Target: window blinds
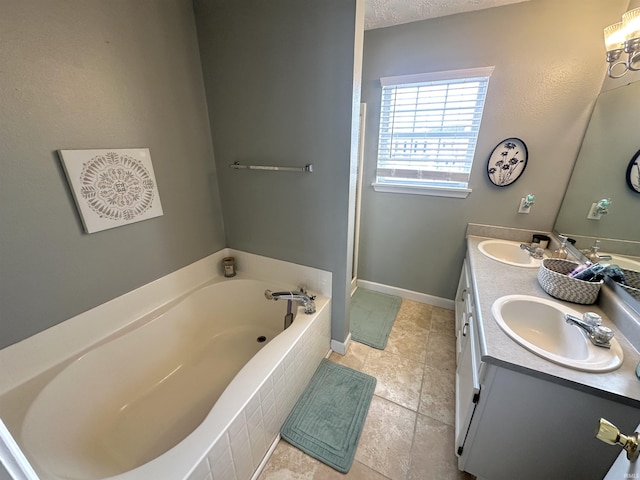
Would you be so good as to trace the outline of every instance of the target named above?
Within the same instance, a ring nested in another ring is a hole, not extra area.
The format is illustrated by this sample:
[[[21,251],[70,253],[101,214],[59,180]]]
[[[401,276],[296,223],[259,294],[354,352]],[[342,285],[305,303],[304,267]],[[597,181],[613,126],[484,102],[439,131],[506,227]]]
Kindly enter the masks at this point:
[[[429,80],[406,83],[394,83],[389,79],[382,79],[382,91],[377,172],[377,182],[435,186],[467,187],[475,150],[488,85],[489,75],[464,78]],[[399,78],[413,80],[415,76]]]

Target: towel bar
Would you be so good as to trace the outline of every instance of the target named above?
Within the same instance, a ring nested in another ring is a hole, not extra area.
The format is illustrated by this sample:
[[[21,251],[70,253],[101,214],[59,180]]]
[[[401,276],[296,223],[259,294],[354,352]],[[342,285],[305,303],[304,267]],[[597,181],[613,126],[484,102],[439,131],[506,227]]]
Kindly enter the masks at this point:
[[[303,167],[280,166],[260,165],[246,165],[235,162],[229,166],[231,167],[229,168],[238,169],[269,170],[276,171],[289,171],[300,172],[313,173],[313,164],[308,164]]]

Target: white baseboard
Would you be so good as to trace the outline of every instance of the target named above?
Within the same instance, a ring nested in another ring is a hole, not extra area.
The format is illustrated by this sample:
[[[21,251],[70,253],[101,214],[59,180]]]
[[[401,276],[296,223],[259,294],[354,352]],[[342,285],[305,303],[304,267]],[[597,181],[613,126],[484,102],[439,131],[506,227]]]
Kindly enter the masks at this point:
[[[331,345],[331,350],[341,355],[345,355],[348,349],[348,347],[351,341],[351,333],[350,331],[347,337],[344,342],[340,342],[336,340],[332,339],[331,342],[330,347]]]
[[[409,290],[358,279],[357,284],[366,289],[397,296],[404,298],[439,307],[453,310],[455,307],[455,300],[447,299]]]

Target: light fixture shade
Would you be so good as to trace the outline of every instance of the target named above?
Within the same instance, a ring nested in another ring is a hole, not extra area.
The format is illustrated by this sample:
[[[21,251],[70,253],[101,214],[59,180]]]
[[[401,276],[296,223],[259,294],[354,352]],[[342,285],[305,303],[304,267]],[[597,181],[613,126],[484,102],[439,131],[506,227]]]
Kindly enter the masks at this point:
[[[625,39],[625,31],[623,28],[623,22],[619,22],[605,27],[604,32],[604,37],[606,49],[607,53],[608,52],[619,49],[622,49]]]
[[[622,20],[625,37],[627,41],[633,39],[640,38],[640,8],[636,8],[627,12],[623,14]]]

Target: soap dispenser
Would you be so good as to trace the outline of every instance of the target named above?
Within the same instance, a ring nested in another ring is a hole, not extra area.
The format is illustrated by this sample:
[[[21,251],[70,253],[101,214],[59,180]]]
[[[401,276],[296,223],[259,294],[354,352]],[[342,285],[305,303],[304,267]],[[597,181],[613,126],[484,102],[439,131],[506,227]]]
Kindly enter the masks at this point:
[[[567,240],[568,236],[558,235],[561,240],[561,244],[558,248],[554,250],[552,254],[552,258],[565,259],[569,258],[568,257],[568,252],[566,248]]]

